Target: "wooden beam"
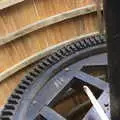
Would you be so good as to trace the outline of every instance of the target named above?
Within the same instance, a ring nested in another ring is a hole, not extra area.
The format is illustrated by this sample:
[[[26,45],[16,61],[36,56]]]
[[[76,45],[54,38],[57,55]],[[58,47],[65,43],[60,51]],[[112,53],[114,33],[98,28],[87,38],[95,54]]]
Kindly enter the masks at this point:
[[[101,4],[102,2],[101,0],[94,0],[96,3],[97,14],[97,18],[98,24],[97,22],[98,26],[98,27],[100,34],[103,34],[104,32],[104,22],[102,16],[101,9],[101,5],[103,6],[103,4]]]
[[[16,39],[32,32],[37,30],[51,25],[65,20],[76,17],[81,15],[85,15],[91,13],[96,12],[96,7],[93,3],[93,5],[89,5],[81,8],[77,8],[70,11],[65,12],[58,14],[54,16],[52,16],[42,20],[40,20],[32,24],[26,26],[22,28],[15,32],[10,33],[6,36],[2,37],[0,37],[0,45],[3,45],[12,41]]]
[[[3,9],[11,6],[24,1],[25,0],[0,0],[0,10],[2,10]]]
[[[15,73],[31,64],[37,61],[51,53],[52,53],[58,49],[60,49],[60,48],[73,42],[74,41],[76,41],[82,38],[83,38],[93,35],[99,34],[99,32],[93,32],[95,33],[91,33],[79,36],[76,37],[66,41],[53,46],[46,49],[37,53],[32,56],[29,57],[25,59],[19,63],[15,65],[10,68],[9,68],[3,72],[1,73],[0,74],[0,82],[2,82],[2,81]]]

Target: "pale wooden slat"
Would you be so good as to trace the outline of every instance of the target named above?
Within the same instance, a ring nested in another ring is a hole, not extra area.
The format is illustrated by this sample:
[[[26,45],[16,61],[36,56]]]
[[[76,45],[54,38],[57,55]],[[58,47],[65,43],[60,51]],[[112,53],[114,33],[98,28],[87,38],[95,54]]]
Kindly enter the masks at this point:
[[[33,63],[46,56],[50,53],[51,53],[65,45],[72,43],[74,41],[78,40],[82,38],[88,37],[89,36],[98,34],[98,32],[93,32],[95,33],[91,33],[79,36],[76,37],[66,41],[53,46],[37,53],[25,59],[19,63],[15,65],[10,68],[9,68],[3,72],[1,73],[0,74],[0,82],[1,82],[5,79],[17,72],[22,69]]]
[[[25,0],[0,0],[0,10],[2,10],[3,9],[11,6],[24,1]]]
[[[26,26],[15,32],[11,33],[10,32],[7,36],[3,37],[0,37],[0,45],[3,45],[16,39],[25,35],[41,28],[43,28],[56,23],[69,19],[75,17],[82,15],[88,14],[89,13],[96,12],[96,8],[95,5],[89,5],[81,8],[77,8],[70,11],[65,12],[60,14],[58,14],[54,16],[49,17],[45,19],[38,21],[32,24]]]

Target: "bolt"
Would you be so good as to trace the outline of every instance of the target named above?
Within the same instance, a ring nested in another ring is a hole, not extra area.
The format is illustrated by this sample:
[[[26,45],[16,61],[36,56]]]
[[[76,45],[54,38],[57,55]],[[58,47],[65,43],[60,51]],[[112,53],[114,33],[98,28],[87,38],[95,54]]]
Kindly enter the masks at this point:
[[[68,67],[64,69],[67,73],[70,69]]]
[[[34,104],[35,104],[38,102],[36,101],[31,102]]]

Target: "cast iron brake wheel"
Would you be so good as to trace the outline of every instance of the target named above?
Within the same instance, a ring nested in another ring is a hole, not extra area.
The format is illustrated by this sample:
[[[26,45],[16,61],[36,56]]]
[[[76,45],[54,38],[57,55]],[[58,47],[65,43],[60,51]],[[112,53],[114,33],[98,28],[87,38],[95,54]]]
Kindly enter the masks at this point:
[[[82,91],[82,85],[87,85],[91,87],[92,90],[95,87],[103,91],[106,87],[107,83],[87,74],[81,71],[81,68],[86,65],[96,64],[99,65],[103,64],[101,65],[107,64],[105,59],[106,57],[106,42],[103,36],[97,35],[93,35],[95,36],[91,36],[73,42],[68,45],[64,46],[60,49],[41,60],[37,66],[23,78],[21,82],[11,95],[9,98],[7,103],[2,111],[1,116],[1,120],[37,120],[41,119],[48,120],[61,120],[66,119],[51,109],[59,100],[60,96],[68,90],[68,88],[74,88],[73,86],[77,85],[78,87],[78,84]],[[49,113],[49,117],[48,119],[48,115]]]

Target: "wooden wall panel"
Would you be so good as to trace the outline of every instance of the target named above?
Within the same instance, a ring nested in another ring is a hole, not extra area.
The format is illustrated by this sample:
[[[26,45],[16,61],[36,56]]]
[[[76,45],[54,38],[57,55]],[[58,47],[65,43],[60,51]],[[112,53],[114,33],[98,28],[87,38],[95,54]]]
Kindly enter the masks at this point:
[[[7,34],[10,32],[16,31],[18,29],[24,26],[34,22],[37,20],[38,20],[57,14],[66,11],[76,8],[84,6],[90,4],[94,3],[93,0],[60,0],[25,0],[25,1],[16,5],[1,11],[0,12],[0,28],[2,25],[2,29],[0,29],[0,36]]]
[[[18,38],[21,40],[16,40],[8,44],[1,46],[0,47],[0,61],[1,59],[0,66],[0,72],[1,72],[15,64],[16,64],[25,58],[29,56],[30,56],[36,52],[37,52],[47,47],[55,44],[64,40],[66,40],[72,37],[77,36],[84,33],[88,33],[94,31],[96,31],[96,26],[94,22],[96,21],[96,15],[92,14],[93,15],[88,15],[80,17],[78,17],[74,19],[65,21],[42,29],[27,35],[21,38]]]
[[[97,25],[96,14],[89,14],[89,15],[78,17],[58,23],[31,33],[12,42],[2,46],[0,46],[0,72],[2,72],[8,68],[16,64],[27,57],[28,57],[48,47],[61,42],[69,39],[73,37],[78,36],[82,34],[93,32],[97,30]],[[43,19],[49,16],[50,16],[69,10],[93,3],[93,0],[25,0],[25,1],[14,6],[6,9],[2,11],[0,11],[0,37],[1,37],[8,34],[8,33],[13,32],[23,27],[24,26],[34,22],[38,20]],[[28,67],[5,80],[4,82],[0,83],[0,106],[2,106],[6,101],[11,92],[16,86],[19,82],[22,77],[29,67]]]
[[[25,1],[23,0],[0,0],[0,10],[4,9],[11,6],[19,3]]]
[[[91,15],[84,16],[81,18],[77,18],[60,23],[43,29],[34,33],[32,33],[26,36],[20,40],[19,41],[15,41],[6,45],[1,47],[5,47],[4,48],[5,53],[2,52],[4,57],[3,61],[0,62],[1,68],[7,69],[9,65],[9,67],[16,63],[17,63],[26,57],[31,55],[43,49],[58,43],[69,39],[78,35],[96,31],[96,15]],[[24,71],[21,71],[17,73],[0,84],[0,95],[3,97],[0,97],[0,105],[3,105],[7,99],[7,98],[11,93],[11,92],[16,86],[19,82],[20,80],[23,76],[26,71],[27,67]],[[8,49],[7,50],[5,46],[7,46],[7,48],[9,48],[9,51]],[[17,52],[14,50],[15,48],[17,51]],[[0,55],[1,57],[1,53]],[[80,27],[81,26],[83,27]]]

